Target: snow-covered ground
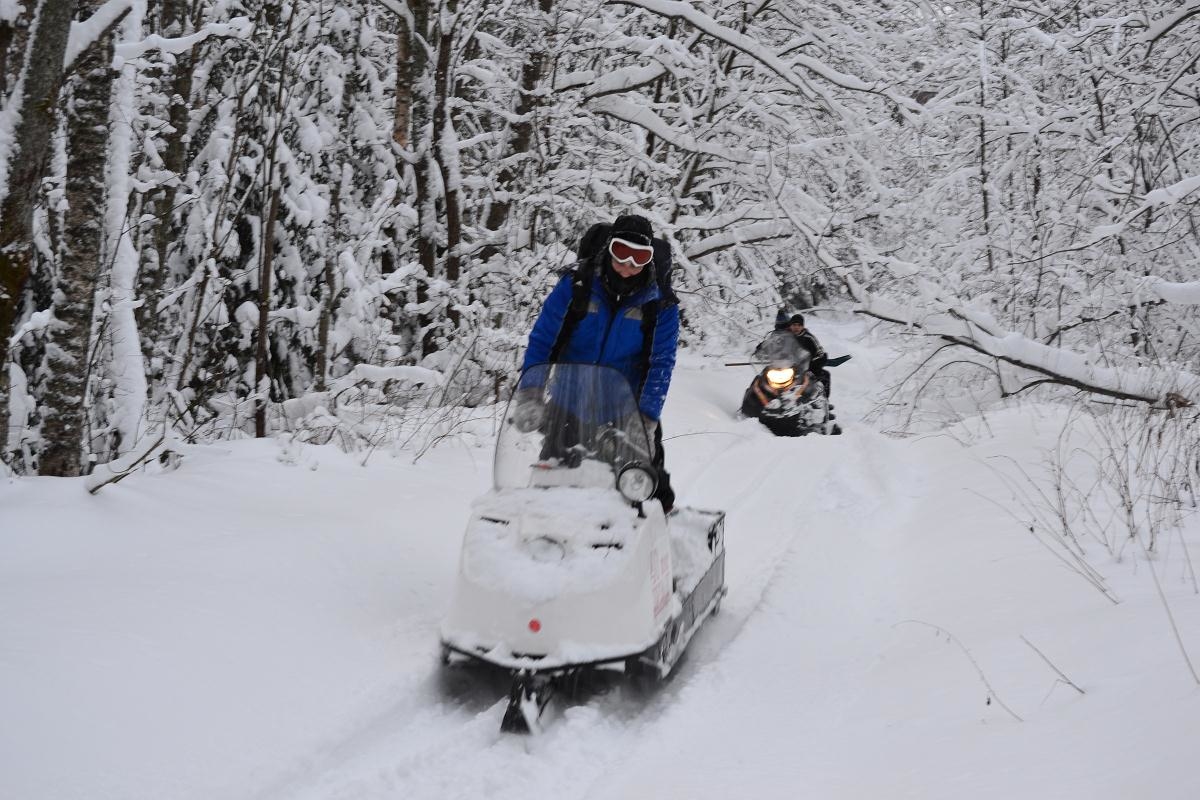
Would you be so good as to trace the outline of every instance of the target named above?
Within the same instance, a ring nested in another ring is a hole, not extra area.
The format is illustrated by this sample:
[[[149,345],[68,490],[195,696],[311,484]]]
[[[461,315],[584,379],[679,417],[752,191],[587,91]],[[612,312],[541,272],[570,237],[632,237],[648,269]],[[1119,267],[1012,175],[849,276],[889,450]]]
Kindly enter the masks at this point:
[[[874,405],[879,376],[896,356],[852,323],[816,323],[827,349],[855,357],[835,371],[835,397],[845,436],[781,440],[731,413],[752,373],[712,357],[683,354],[664,416],[668,458],[681,503],[727,510],[727,597],[668,683],[653,693],[616,684],[562,710],[542,736],[501,735],[504,685],[474,685],[437,662],[437,626],[447,606],[469,501],[491,482],[491,421],[480,421],[422,455],[358,454],[248,440],[188,450],[177,470],[147,470],[89,496],[75,479],[22,479],[0,482],[0,798],[79,798],[520,798],[1042,798],[1195,800],[1200,794],[1200,697],[1154,583],[1157,576],[1185,646],[1200,661],[1200,605],[1190,565],[1200,557],[1200,526],[1163,541],[1154,567],[1131,545],[1114,558],[1095,542],[1084,545],[1119,602],[1114,604],[1029,532],[1026,512],[997,472],[999,463],[1034,467],[1067,418],[1052,406],[1031,404],[964,421],[941,435],[886,437],[861,419]]]

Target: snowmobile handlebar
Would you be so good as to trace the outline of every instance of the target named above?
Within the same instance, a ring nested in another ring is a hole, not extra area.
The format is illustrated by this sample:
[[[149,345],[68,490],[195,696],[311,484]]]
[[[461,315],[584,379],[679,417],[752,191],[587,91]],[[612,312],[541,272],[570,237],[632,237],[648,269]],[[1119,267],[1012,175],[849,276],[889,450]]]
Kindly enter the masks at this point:
[[[825,367],[835,367],[851,359],[851,355],[845,355],[834,358],[830,358],[822,365]],[[723,365],[729,367],[744,366],[761,366],[761,362],[727,362]]]

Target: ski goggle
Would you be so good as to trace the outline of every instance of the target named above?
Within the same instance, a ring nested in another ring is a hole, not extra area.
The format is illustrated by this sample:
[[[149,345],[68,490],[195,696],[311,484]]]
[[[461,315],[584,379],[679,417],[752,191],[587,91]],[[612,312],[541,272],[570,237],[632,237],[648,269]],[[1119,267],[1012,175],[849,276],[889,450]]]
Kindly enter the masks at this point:
[[[653,258],[653,249],[651,245],[636,244],[619,238],[612,238],[609,244],[609,253],[619,262],[628,262],[639,268],[645,267]]]

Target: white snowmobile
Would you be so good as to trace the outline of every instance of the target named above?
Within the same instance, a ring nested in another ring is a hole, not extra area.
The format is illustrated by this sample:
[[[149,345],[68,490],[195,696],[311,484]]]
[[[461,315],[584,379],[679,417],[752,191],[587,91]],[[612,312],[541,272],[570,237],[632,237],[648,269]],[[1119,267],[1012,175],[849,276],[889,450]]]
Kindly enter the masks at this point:
[[[533,366],[523,374],[505,415],[496,447],[493,489],[475,501],[463,543],[456,589],[441,631],[443,662],[481,661],[511,672],[510,700],[501,727],[507,731],[537,731],[541,715],[556,688],[590,670],[612,670],[665,679],[704,620],[717,611],[724,593],[724,512],[676,508],[667,519],[654,495],[657,475],[651,463],[652,446],[626,378],[615,369],[586,363]]]

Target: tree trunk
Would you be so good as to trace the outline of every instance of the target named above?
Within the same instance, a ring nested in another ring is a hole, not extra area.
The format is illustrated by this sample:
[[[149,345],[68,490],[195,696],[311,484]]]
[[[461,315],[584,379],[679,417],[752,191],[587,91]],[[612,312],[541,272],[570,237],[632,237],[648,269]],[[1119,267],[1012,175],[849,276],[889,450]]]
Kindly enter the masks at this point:
[[[987,87],[983,72],[987,68],[985,63],[980,63],[980,114],[978,124],[979,145],[978,149],[982,223],[988,272],[992,273],[995,267],[991,237],[990,180],[988,165],[986,112],[988,107]],[[986,39],[989,29],[986,24],[986,11],[983,0],[979,2],[981,58],[986,58]]]
[[[522,155],[532,152],[535,144],[535,116],[540,102],[536,92],[544,73],[547,54],[543,48],[532,49],[522,67],[521,81],[514,111],[517,121],[512,124],[510,131],[509,152],[513,155]],[[500,231],[507,222],[513,205],[513,189],[519,175],[514,163],[515,159],[504,158],[495,182],[499,195],[491,201],[485,223],[486,230],[490,232]],[[480,261],[486,261],[499,252],[500,248],[489,242],[479,253]],[[553,7],[553,0],[532,0],[546,18]]]
[[[447,19],[455,19],[457,0],[445,0],[447,13],[439,14],[439,31],[437,57],[435,72],[435,105],[430,149],[439,166],[444,196],[444,210],[446,221],[446,238],[443,275],[452,292],[461,275],[461,215],[458,186],[457,154],[448,152],[450,148],[457,148],[457,142],[451,140],[453,132],[449,100],[453,90],[453,80],[450,67],[453,50],[453,27],[442,27]],[[452,327],[458,328],[460,314],[454,306],[454,298],[449,296],[446,315]]]
[[[266,423],[266,408],[269,391],[268,363],[269,351],[269,316],[271,304],[275,224],[278,216],[280,193],[279,187],[272,187],[269,210],[262,231],[262,257],[260,267],[258,337],[256,349],[255,390],[256,394],[255,409],[255,425],[256,437],[261,438],[267,436]]]
[[[65,216],[62,257],[54,311],[55,323],[51,330],[46,357],[49,375],[43,400],[43,434],[45,443],[38,463],[41,476],[79,476],[84,470],[88,421],[85,401],[95,293],[104,255],[104,209],[106,201],[105,164],[109,138],[108,115],[113,82],[111,34],[107,34],[81,55],[68,87],[67,118],[68,149],[64,195],[68,206]],[[86,16],[94,11],[99,0],[84,0],[79,11]]]
[[[435,154],[431,145],[433,127],[431,98],[425,87],[424,77],[428,68],[427,49],[430,11],[429,0],[409,0],[414,22],[410,50],[411,56],[412,101],[411,105],[412,145],[414,156],[415,204],[418,212],[417,253],[423,274],[417,285],[417,302],[423,309],[418,314],[421,356],[436,351],[435,317],[427,307],[429,300],[429,287],[436,278],[436,252],[437,218],[433,171],[436,167]]]
[[[166,276],[171,245],[179,241],[174,212],[178,194],[178,184],[173,183],[154,191],[148,199],[155,219],[152,237],[156,262],[138,278],[140,294],[147,300],[137,310],[138,325],[151,351],[159,339],[159,317],[157,305]],[[182,176],[187,166],[187,148],[186,144],[193,79],[192,68],[200,49],[198,43],[190,51],[177,54],[170,81],[168,115],[170,130],[166,135],[166,146],[162,153],[163,169],[170,173]],[[165,37],[184,36],[194,28],[187,16],[187,0],[161,0],[159,34]]]
[[[415,51],[423,60],[423,49],[418,45],[414,50],[413,33],[409,28],[405,18],[398,17],[399,24],[396,37],[397,45],[396,80],[396,108],[393,129],[393,140],[402,148],[406,148],[410,145],[414,93],[412,88],[420,75],[420,66],[412,55]]]
[[[9,98],[9,102],[19,104],[20,110],[12,147],[7,155],[8,179],[0,184],[0,424],[0,429],[7,433],[9,404],[8,346],[32,264],[32,227],[34,206],[46,169],[50,143],[56,126],[55,111],[62,80],[64,56],[75,6],[74,0],[41,0],[34,13],[37,24],[22,73],[25,81],[22,96]]]
[[[8,90],[9,49],[15,39],[15,27],[7,21],[0,19],[0,97],[6,97]]]

